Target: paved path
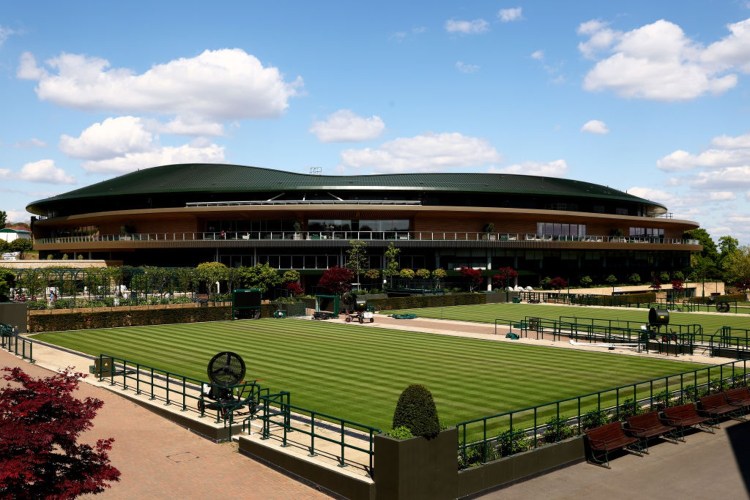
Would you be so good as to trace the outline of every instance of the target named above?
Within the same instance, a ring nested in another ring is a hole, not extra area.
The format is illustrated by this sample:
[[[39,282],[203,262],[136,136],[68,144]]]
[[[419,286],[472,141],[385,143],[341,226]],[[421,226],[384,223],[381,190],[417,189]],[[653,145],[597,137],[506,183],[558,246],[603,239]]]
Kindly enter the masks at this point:
[[[76,394],[77,398],[96,397],[105,402],[94,421],[94,428],[85,434],[86,440],[94,441],[99,438],[114,437],[115,441],[110,455],[111,463],[121,471],[121,480],[96,498],[127,499],[190,499],[211,498],[306,499],[329,498],[322,493],[294,479],[239,454],[234,443],[216,444],[197,435],[106,389],[82,383]],[[29,364],[5,351],[0,349],[0,367],[20,366],[29,374],[36,377],[49,376],[51,372],[41,366]]]

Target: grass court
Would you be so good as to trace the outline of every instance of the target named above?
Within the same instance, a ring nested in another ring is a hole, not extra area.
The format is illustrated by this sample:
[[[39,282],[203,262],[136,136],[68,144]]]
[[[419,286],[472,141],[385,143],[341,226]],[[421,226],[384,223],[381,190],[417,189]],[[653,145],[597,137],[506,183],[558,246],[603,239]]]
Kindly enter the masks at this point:
[[[228,350],[240,353],[247,365],[247,380],[258,379],[260,384],[274,391],[291,391],[291,404],[386,430],[390,428],[394,408],[400,392],[411,383],[425,384],[434,395],[441,421],[445,425],[662,376],[696,369],[698,365],[672,359],[658,359],[463,338],[333,322],[290,319],[252,320],[91,330],[37,334],[34,338],[93,355],[106,354],[207,381],[206,364],[215,353]],[[454,319],[491,318],[509,313],[484,310],[487,306],[463,306],[455,309],[468,311]],[[520,312],[526,305],[513,304],[507,306]],[[418,313],[427,317],[425,308]]]

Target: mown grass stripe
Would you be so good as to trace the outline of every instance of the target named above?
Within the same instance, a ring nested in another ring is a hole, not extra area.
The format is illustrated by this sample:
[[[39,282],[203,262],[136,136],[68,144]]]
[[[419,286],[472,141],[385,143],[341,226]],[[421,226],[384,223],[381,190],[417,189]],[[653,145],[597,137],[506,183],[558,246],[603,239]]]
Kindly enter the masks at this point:
[[[141,327],[41,334],[37,338],[95,355],[105,353],[194,378],[205,379],[206,362],[219,350],[232,350],[242,355],[248,366],[247,380],[258,378],[271,390],[291,390],[293,404],[382,428],[389,428],[395,403],[402,389],[410,383],[424,383],[434,394],[442,420],[446,424],[519,408],[685,370],[695,365],[671,360],[661,360],[451,337],[424,333],[287,319]]]

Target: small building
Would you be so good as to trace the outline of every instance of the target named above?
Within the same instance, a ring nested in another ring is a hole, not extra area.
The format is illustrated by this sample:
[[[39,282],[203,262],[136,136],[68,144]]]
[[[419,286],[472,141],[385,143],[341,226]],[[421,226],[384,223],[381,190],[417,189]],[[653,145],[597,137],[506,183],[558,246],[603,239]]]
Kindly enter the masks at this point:
[[[23,229],[1,228],[0,231],[0,239],[10,243],[18,239],[31,239],[31,231]]]

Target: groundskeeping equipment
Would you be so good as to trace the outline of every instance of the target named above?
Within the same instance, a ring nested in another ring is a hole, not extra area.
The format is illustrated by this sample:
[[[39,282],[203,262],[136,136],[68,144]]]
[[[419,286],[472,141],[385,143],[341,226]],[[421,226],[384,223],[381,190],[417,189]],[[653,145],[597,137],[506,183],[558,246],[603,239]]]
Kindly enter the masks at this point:
[[[374,313],[370,311],[365,300],[356,300],[354,306],[354,310],[346,315],[345,320],[348,323],[354,321],[358,321],[359,323],[363,323],[366,321],[373,323],[374,321]]]
[[[249,412],[253,413],[255,409],[255,399],[257,384],[253,383],[244,383],[244,377],[246,373],[246,366],[242,357],[233,352],[225,351],[218,353],[212,357],[208,364],[207,373],[210,383],[203,385],[200,398],[198,402],[198,409],[202,413],[208,410],[217,410],[220,416],[225,419],[233,412],[247,406],[251,407]]]

